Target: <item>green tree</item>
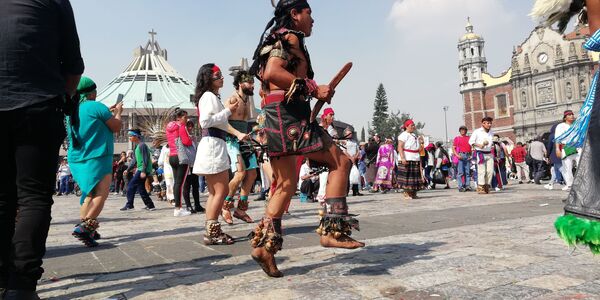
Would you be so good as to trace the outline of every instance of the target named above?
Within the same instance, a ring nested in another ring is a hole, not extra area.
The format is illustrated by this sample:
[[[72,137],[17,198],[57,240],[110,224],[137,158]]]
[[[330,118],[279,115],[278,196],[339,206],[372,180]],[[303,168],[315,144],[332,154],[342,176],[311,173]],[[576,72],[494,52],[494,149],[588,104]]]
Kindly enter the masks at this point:
[[[388,120],[389,116],[388,111],[388,101],[386,92],[384,87],[382,83],[380,83],[377,89],[374,104],[374,108],[373,117],[372,121],[373,129],[369,131],[370,136],[376,133],[382,135],[389,134]]]
[[[392,137],[398,137],[401,132],[401,128],[405,121],[413,118],[407,113],[403,113],[398,110],[391,113],[388,122],[388,127],[390,131]],[[418,122],[413,119],[414,123],[415,121],[416,130],[415,134],[420,135],[420,131],[425,127],[425,123]]]
[[[365,129],[363,125],[361,132],[360,138],[360,142],[365,142]]]

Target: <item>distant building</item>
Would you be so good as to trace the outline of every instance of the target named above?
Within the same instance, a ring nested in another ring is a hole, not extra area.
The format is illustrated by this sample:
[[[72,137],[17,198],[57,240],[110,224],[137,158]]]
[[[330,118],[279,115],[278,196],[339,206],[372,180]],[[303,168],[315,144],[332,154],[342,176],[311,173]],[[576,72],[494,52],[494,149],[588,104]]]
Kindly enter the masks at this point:
[[[458,42],[459,59],[460,91],[463,101],[464,123],[470,131],[480,127],[480,121],[486,115],[494,118],[493,130],[501,136],[510,138],[514,141],[525,141],[541,135],[548,131],[552,125],[561,120],[563,111],[567,109],[579,111],[587,95],[591,78],[598,61],[598,54],[586,51],[582,46],[589,35],[588,27],[578,27],[575,31],[564,36],[549,28],[535,28],[523,43],[513,49],[511,68],[496,77],[488,74],[484,45],[484,38],[473,32],[473,26],[468,19],[465,35]]]
[[[186,79],[173,68],[167,61],[167,50],[161,48],[155,37],[156,33],[153,29],[150,33],[150,38],[144,47],[140,46],[134,50],[134,57],[131,63],[105,87],[98,92],[97,101],[101,102],[108,106],[115,105],[120,93],[123,97],[124,111],[122,118],[123,127],[120,133],[116,134],[116,143],[115,151],[118,152],[127,149],[127,129],[136,127],[136,117],[146,114],[148,109],[153,108],[156,113],[172,107],[179,107],[187,110],[191,114],[195,114],[195,107],[192,101],[196,84]]]

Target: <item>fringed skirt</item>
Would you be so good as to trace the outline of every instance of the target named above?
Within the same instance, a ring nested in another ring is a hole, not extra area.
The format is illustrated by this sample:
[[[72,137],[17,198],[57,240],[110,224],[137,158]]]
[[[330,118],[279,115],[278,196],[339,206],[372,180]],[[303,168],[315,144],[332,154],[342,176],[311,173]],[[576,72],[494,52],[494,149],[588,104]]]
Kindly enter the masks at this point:
[[[408,161],[406,165],[400,164],[399,168],[398,177],[398,187],[405,190],[409,190],[416,191],[420,190],[424,187],[424,183],[422,179],[420,168],[420,161]]]

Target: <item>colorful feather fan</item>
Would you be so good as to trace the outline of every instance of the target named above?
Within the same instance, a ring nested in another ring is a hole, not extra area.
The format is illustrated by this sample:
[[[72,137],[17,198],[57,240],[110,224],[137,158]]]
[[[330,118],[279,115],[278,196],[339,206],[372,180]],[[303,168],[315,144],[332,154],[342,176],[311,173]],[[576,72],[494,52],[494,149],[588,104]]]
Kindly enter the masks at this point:
[[[146,137],[152,139],[153,143],[160,145],[164,145],[167,141],[166,136],[166,128],[167,124],[171,121],[173,115],[177,107],[173,107],[163,110],[158,110],[151,105],[145,107],[142,112],[138,114],[138,125],[139,129],[143,132]]]

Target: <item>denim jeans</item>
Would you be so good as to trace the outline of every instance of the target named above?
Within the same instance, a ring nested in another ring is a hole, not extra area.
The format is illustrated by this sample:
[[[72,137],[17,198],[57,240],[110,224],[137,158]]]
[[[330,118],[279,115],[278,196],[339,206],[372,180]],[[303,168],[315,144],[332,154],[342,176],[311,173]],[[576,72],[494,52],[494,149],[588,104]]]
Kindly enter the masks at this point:
[[[68,194],[69,190],[69,182],[70,176],[66,175],[68,176],[61,176],[60,179],[60,186],[59,193],[63,194],[64,195]]]
[[[562,167],[563,165],[561,160],[560,162],[553,163],[555,164],[553,166],[554,170],[555,177],[553,182],[550,183],[559,183],[564,181],[564,179],[562,175]]]
[[[459,189],[464,188],[470,188],[470,177],[471,159],[470,154],[466,153],[460,153],[457,168],[457,176],[456,180],[457,180]],[[464,176],[464,182],[462,181]]]
[[[207,185],[206,186],[206,181],[204,176],[199,176],[200,192],[203,193],[205,192]]]

